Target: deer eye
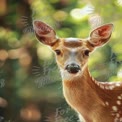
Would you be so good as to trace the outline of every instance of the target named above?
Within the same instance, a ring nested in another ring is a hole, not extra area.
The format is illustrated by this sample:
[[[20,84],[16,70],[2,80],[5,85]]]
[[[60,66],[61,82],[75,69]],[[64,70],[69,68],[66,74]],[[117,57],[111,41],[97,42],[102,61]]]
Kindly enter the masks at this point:
[[[86,56],[89,56],[90,51],[89,50],[85,50],[84,53]]]
[[[61,51],[59,50],[55,50],[56,54],[59,55],[61,54]]]

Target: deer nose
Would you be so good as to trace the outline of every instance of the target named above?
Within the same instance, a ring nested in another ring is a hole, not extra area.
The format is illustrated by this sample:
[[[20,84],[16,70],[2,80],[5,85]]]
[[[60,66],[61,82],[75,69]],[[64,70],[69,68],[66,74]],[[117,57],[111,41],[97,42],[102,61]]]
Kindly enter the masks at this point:
[[[69,63],[66,67],[66,69],[69,73],[73,73],[74,74],[78,72],[80,70],[81,70],[79,65],[78,65],[74,63],[70,64]]]

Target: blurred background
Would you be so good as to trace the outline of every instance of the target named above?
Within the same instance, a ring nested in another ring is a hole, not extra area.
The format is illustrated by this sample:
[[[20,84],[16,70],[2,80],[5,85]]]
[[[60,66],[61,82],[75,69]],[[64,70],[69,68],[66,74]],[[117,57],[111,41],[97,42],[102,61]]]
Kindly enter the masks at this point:
[[[55,62],[54,56],[50,49],[38,42],[33,33],[32,21],[36,19],[41,20],[47,23],[55,29],[59,37],[71,37],[86,38],[89,36],[89,32],[96,27],[102,24],[109,23],[113,23],[115,27],[111,38],[109,43],[105,46],[101,48],[97,49],[97,51],[90,55],[89,66],[91,73],[93,77],[100,81],[122,81],[122,25],[122,0],[55,0],[23,0],[19,1],[15,0],[0,0],[0,122],[79,122],[76,114],[66,103],[62,94],[62,85],[59,71]]]

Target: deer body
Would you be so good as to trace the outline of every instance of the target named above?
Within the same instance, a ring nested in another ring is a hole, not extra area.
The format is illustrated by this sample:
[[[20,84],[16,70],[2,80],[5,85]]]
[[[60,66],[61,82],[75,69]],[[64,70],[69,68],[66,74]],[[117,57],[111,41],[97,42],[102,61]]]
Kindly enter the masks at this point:
[[[76,78],[69,81],[63,81],[63,92],[66,100],[68,104],[84,117],[86,122],[120,122],[122,121],[121,115],[122,117],[122,111],[121,113],[122,108],[121,104],[118,102],[117,104],[117,101],[121,101],[122,104],[122,101],[119,99],[117,99],[117,95],[122,97],[122,86],[120,90],[116,91],[111,90],[111,86],[114,87],[116,86],[112,85],[109,86],[105,84],[98,83],[90,76],[89,72],[86,72],[86,77],[78,77],[78,79]],[[121,111],[116,110],[116,108],[120,110]],[[112,95],[113,97],[111,98],[110,96]],[[121,119],[118,118],[120,117]],[[75,83],[74,81],[75,79]],[[114,97],[115,95],[116,97]],[[121,121],[119,121],[120,119]]]
[[[89,38],[88,39],[68,38],[57,38],[55,32],[51,27],[44,23],[40,21],[34,21],[34,28],[36,36],[38,40],[47,45],[50,46],[55,53],[56,55],[56,60],[61,72],[63,89],[63,93],[66,100],[69,105],[78,113],[80,118],[82,118],[80,122],[122,122],[122,83],[105,83],[96,81],[90,74],[88,68],[88,58],[90,53],[97,47],[101,46],[106,43],[109,39],[111,35],[113,25],[111,24],[104,25],[100,27],[99,27],[92,31]]]

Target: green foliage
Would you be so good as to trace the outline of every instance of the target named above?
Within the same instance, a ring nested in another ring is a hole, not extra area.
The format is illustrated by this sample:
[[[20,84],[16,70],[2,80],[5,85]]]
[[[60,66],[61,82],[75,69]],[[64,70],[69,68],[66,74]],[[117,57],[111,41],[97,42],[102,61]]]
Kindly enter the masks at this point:
[[[0,116],[4,116],[6,119],[4,120],[14,120],[18,122],[25,122],[30,121],[29,115],[28,111],[36,113],[36,114],[33,113],[32,120],[35,116],[35,121],[45,122],[46,115],[49,122],[54,122],[57,108],[61,107],[63,111],[68,107],[63,97],[62,92],[62,85],[59,71],[54,60],[54,56],[50,49],[43,45],[38,42],[34,35],[32,25],[32,21],[36,19],[42,20],[47,23],[55,29],[58,36],[61,37],[71,37],[86,38],[89,36],[89,32],[93,29],[92,25],[98,25],[110,22],[114,24],[115,28],[109,43],[105,46],[99,49],[95,52],[91,54],[89,62],[90,71],[95,78],[101,81],[109,81],[122,80],[122,47],[121,49],[122,41],[121,42],[122,34],[121,35],[122,30],[121,26],[122,20],[122,2],[115,0],[94,0],[90,1],[76,0],[29,0],[15,1],[12,2],[8,1],[3,2],[0,12],[5,5],[6,7],[5,12],[0,15],[0,81],[2,84],[4,79],[5,86],[3,87],[0,86],[0,99],[3,98],[8,104],[8,106],[4,105],[0,103],[0,107],[3,107],[5,114],[0,113]],[[66,120],[66,115],[70,117],[75,116],[73,111],[69,110],[67,114],[59,115],[61,120],[67,122],[73,122],[77,119]],[[87,10],[86,9],[88,5],[93,6]],[[66,106],[62,105],[66,104]]]

